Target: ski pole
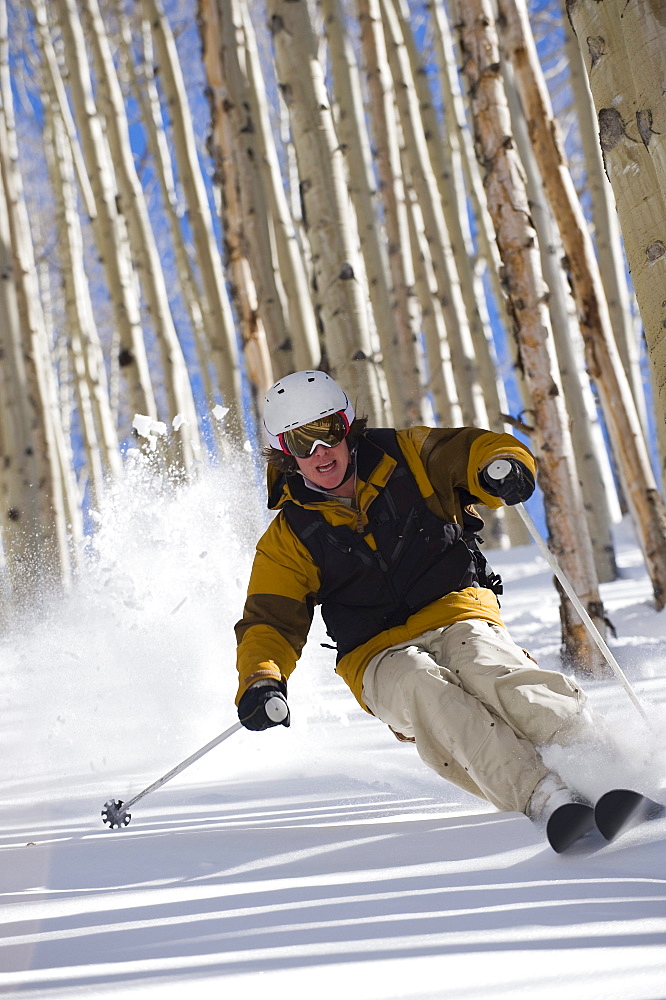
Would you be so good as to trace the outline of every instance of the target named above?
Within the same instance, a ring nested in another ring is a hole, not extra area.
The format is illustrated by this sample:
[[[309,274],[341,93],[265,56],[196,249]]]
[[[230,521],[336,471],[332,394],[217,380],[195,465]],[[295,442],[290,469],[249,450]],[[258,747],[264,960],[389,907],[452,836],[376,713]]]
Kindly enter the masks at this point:
[[[104,805],[101,814],[104,823],[109,825],[111,829],[125,827],[130,823],[131,815],[128,810],[138,801],[163,785],[231,736],[242,728],[242,722],[237,722],[222,733],[132,798],[126,803],[120,800],[109,799]],[[279,698],[270,698],[264,707],[266,711],[276,723],[282,722],[286,715],[287,710],[284,701]]]
[[[546,559],[600,651],[626,691],[632,702],[643,718],[649,724],[647,714],[616,659],[604,640],[545,541],[522,503],[518,503],[514,506],[536,544]],[[501,459],[491,463],[485,471],[491,479],[502,480],[511,469],[509,461]]]

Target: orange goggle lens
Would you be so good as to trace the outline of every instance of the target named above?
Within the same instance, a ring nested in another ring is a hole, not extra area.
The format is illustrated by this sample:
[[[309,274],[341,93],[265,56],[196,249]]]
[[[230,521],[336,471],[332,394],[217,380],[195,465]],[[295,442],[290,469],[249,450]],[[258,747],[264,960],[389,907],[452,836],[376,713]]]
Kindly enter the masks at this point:
[[[295,457],[303,459],[309,457],[319,443],[327,447],[335,447],[343,441],[349,431],[349,425],[343,414],[338,412],[317,420],[312,421],[278,435],[283,450]]]

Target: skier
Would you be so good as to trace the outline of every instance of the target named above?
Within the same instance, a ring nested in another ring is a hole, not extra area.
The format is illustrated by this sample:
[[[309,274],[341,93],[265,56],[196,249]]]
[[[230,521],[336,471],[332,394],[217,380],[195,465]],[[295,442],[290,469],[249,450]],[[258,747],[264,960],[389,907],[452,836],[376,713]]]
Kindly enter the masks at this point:
[[[502,588],[475,544],[483,522],[471,504],[480,502],[493,509],[527,500],[534,490],[536,466],[532,453],[513,436],[470,427],[452,428],[367,429],[367,418],[356,418],[349,398],[330,376],[320,371],[300,371],[282,378],[265,395],[264,422],[267,439],[269,509],[279,511],[258,543],[243,615],[237,625],[238,717],[247,730],[263,730],[278,724],[290,725],[286,685],[305,644],[316,603],[337,650],[337,669],[363,708],[387,724],[398,739],[414,742],[421,759],[441,776],[504,810],[521,812],[543,825],[557,808],[584,800],[544,763],[539,749],[553,743],[565,745],[595,737],[585,695],[574,678],[543,669],[513,641],[503,624],[497,597]],[[592,811],[586,807],[586,822],[591,826]]]

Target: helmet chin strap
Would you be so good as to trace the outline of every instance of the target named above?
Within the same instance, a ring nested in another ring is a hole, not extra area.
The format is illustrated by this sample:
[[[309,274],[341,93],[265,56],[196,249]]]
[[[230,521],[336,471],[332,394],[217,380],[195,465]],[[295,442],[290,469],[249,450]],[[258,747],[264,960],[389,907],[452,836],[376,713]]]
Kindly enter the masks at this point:
[[[354,473],[356,468],[355,457],[355,452],[350,458],[345,474],[343,478],[336,488],[337,489],[349,480]]]

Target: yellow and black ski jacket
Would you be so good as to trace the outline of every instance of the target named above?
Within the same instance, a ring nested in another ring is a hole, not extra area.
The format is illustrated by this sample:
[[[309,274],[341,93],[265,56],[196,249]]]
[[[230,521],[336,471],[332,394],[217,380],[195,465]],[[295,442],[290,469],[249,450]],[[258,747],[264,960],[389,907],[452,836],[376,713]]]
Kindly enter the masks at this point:
[[[497,509],[502,502],[482,489],[477,473],[494,459],[516,457],[535,473],[534,457],[515,437],[474,428],[439,429],[416,427],[401,431],[368,430],[358,443],[354,503],[309,490],[298,473],[288,476],[268,468],[269,508],[279,511],[258,543],[242,620],[237,625],[239,687],[237,701],[251,684],[264,678],[288,680],[303,649],[317,603],[338,651],[337,672],[343,677],[362,706],[362,676],[369,660],[384,648],[412,639],[428,630],[466,619],[481,619],[502,625],[497,597],[486,585],[464,537],[467,504],[473,499]]]

